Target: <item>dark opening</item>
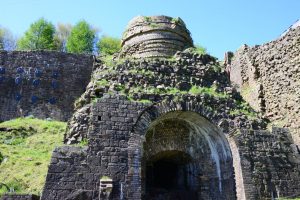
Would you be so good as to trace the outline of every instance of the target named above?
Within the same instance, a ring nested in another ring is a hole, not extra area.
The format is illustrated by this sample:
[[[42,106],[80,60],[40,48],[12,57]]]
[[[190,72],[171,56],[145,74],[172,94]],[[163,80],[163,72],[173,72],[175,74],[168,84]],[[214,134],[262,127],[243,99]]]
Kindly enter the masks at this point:
[[[152,158],[148,160],[146,168],[146,199],[150,199],[154,200],[163,198],[164,199],[172,199],[176,200],[191,199],[189,200],[197,199],[197,195],[195,191],[192,191],[189,186],[188,179],[188,165],[191,161],[190,157],[188,154],[178,151],[169,151],[165,152],[162,152]]]
[[[178,172],[179,166],[175,163],[169,162],[164,160],[160,160],[147,167],[147,176],[146,181],[147,179],[147,185],[151,188],[155,188],[174,189],[179,187],[179,182],[178,184],[179,176],[179,170]]]

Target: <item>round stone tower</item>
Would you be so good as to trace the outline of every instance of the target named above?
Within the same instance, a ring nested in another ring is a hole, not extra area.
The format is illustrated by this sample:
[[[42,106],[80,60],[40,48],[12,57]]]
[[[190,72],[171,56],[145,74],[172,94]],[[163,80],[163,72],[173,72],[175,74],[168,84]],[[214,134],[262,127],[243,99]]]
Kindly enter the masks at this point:
[[[170,57],[174,55],[177,51],[182,51],[187,48],[193,47],[193,42],[189,31],[186,27],[185,23],[179,18],[173,18],[166,16],[152,16],[148,17],[144,16],[139,16],[132,19],[129,23],[126,30],[123,35],[122,40],[122,48],[120,57],[148,58],[149,57]]]

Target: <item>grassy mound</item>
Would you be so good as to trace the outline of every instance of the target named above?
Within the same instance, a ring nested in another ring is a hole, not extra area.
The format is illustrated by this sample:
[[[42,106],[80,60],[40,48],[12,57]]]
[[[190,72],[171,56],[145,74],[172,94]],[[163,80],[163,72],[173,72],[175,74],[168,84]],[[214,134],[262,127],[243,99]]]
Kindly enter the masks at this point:
[[[62,145],[63,135],[67,124],[63,122],[41,120],[28,117],[26,118],[20,118],[0,123],[0,196],[6,192],[9,188],[17,193],[25,193],[40,194],[44,185],[46,175],[52,152],[55,147]]]

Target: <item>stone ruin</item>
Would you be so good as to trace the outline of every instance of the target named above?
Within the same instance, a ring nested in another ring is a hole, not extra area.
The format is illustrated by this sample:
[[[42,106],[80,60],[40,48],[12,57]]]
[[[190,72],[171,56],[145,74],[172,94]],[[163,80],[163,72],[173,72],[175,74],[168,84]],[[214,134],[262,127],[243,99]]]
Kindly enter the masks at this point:
[[[260,46],[251,47],[244,45],[236,52],[232,58],[227,59],[227,67],[230,72],[230,78],[231,82],[241,93],[244,99],[257,111],[265,115],[274,125],[287,127],[292,133],[295,144],[300,145],[300,65],[300,58],[299,54],[300,50],[300,21],[298,21],[286,32],[278,39],[262,45]]]
[[[131,20],[128,25],[127,28],[123,34],[122,43],[122,50],[120,54],[121,58],[127,56],[137,58],[154,57],[158,57],[173,56],[177,51],[181,51],[189,47],[193,47],[193,42],[189,32],[186,27],[183,21],[179,18],[173,18],[165,16],[153,16],[149,17],[143,16],[138,16]]]
[[[49,118],[62,121],[67,121],[72,115],[74,109],[73,104],[78,97],[83,93],[90,79],[90,75],[92,71],[93,57],[89,55],[76,55],[67,53],[46,51],[14,51],[12,52],[0,51],[0,122],[19,117],[32,115],[39,118]]]
[[[262,108],[250,101],[251,108],[245,101],[245,95],[239,92],[242,84],[251,79],[243,78],[248,65],[243,64],[244,60],[232,53],[228,53],[225,62],[226,68],[212,56],[194,53],[190,34],[182,20],[163,16],[137,17],[131,21],[123,36],[122,50],[110,64],[96,58],[94,62],[91,80],[85,91],[76,103],[76,110],[69,122],[64,140],[66,144],[78,143],[84,140],[88,140],[88,147],[68,146],[59,147],[54,150],[48,172],[45,186],[41,199],[50,200],[73,199],[92,200],[101,199],[136,200],[143,199],[148,200],[163,199],[244,200],[271,199],[297,196],[300,192],[300,150],[288,128],[269,128],[271,119]],[[293,116],[300,117],[297,111]],[[294,30],[299,35],[300,29]],[[299,53],[294,60],[299,59]],[[245,82],[235,82],[241,79]],[[254,75],[250,72],[249,77]]]

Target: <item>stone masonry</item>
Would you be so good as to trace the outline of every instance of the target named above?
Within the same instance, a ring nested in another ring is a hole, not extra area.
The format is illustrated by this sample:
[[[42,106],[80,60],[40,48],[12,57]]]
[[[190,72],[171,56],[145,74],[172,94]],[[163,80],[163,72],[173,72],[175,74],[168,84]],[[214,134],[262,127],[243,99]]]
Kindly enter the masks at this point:
[[[191,39],[185,40],[179,39],[185,44],[171,52],[169,45],[162,45],[164,41],[171,42],[170,37],[163,37],[171,31],[173,36],[184,37],[176,33],[177,28],[184,28],[183,23],[178,27],[170,25],[173,18],[160,16],[158,17],[138,17],[129,24],[127,32],[123,37],[123,46],[119,58],[109,63],[96,59],[91,81],[75,106],[77,110],[69,122],[68,130],[65,136],[65,143],[77,143],[84,139],[88,139],[88,146],[83,148],[66,146],[55,149],[50,164],[42,199],[128,199],[132,200],[165,199],[242,200],[273,199],[278,197],[297,196],[300,190],[300,158],[299,150],[287,129],[273,127],[272,131],[266,130],[269,120],[261,116],[264,110],[254,106],[257,111],[251,108],[231,84],[225,69],[216,59],[208,55],[200,55],[184,49],[192,46]],[[232,83],[244,83],[242,69],[229,68]],[[235,62],[228,57],[225,64],[230,65]],[[234,72],[236,77],[239,82],[232,79]],[[186,30],[182,33],[190,35]],[[156,38],[158,43],[152,43]],[[252,78],[257,77],[255,72]]]
[[[293,134],[294,141],[300,146],[300,53],[300,26],[296,26],[292,28],[281,37],[274,41],[258,46],[250,47],[246,45],[242,46],[233,56],[228,64],[228,69],[230,72],[230,78],[232,83],[240,90],[242,95],[245,99],[253,108],[262,113],[273,122],[273,124],[290,128]]]
[[[0,122],[18,117],[32,115],[39,118],[51,118],[56,120],[67,121],[73,113],[73,104],[78,97],[84,92],[86,86],[90,80],[90,76],[92,69],[93,61],[93,57],[88,55],[79,55],[47,51],[16,51],[12,52],[0,51]]]
[[[139,134],[145,134],[156,120],[168,115],[172,116],[175,111],[192,112],[204,117],[214,124],[218,124],[218,117],[210,111],[205,109],[205,106],[198,101],[174,102],[168,102],[152,105],[129,101],[124,97],[106,95],[92,106],[92,120],[88,135],[89,144],[87,149],[78,147],[61,147],[56,149],[53,154],[42,199],[98,199],[99,193],[99,184],[101,176],[109,176],[114,180],[113,190],[110,199],[140,199],[145,197],[147,191],[143,187],[144,181],[143,174],[146,169],[143,163],[143,140],[145,143],[145,136]],[[201,187],[194,185],[189,189],[196,188],[200,193],[197,199],[235,199],[235,196],[226,196],[230,194],[230,178],[236,172],[236,177],[241,176],[243,180],[243,185],[233,185],[231,189],[244,187],[243,194],[238,193],[239,196],[244,196],[248,199],[269,199],[272,195],[275,197],[296,195],[300,188],[299,171],[299,153],[291,146],[292,142],[287,130],[274,129],[272,133],[265,131],[251,131],[244,129],[232,131],[236,134],[225,136],[229,139],[221,139],[229,146],[232,152],[238,152],[228,157],[227,164],[222,165],[220,161],[222,174],[221,183],[224,193],[219,193],[219,186],[218,181],[213,174],[216,166],[207,152],[208,157],[207,170],[204,165],[201,170],[202,178],[199,183]],[[187,147],[180,147],[182,143],[172,143],[173,139],[164,141],[163,137],[159,139],[166,148],[168,144],[175,144],[167,148],[180,150]],[[230,167],[229,162],[233,162],[235,166],[240,165],[234,170]],[[164,132],[173,130],[164,125]],[[180,118],[174,116],[169,119],[177,120]],[[160,148],[158,142],[153,148]],[[190,118],[195,124],[196,119]],[[164,152],[166,149],[156,150]],[[242,162],[237,161],[238,156]],[[188,120],[186,115],[183,119]],[[230,145],[225,141],[229,140]],[[175,121],[174,125],[179,123]],[[220,160],[222,155],[220,151]],[[204,185],[209,183],[212,185]]]
[[[49,52],[1,52],[0,57],[0,87],[5,84],[4,90],[0,90],[1,111],[0,120],[31,114],[44,117],[66,120],[72,113],[71,103],[82,94],[75,104],[75,111],[69,121],[64,140],[66,144],[79,143],[84,140],[89,141],[86,147],[70,146],[57,147],[53,152],[41,200],[160,200],[164,199],[181,200],[266,200],[285,197],[300,197],[300,150],[295,131],[299,129],[299,70],[299,27],[292,28],[279,39],[264,45],[251,48],[245,45],[237,53],[226,53],[225,66],[215,58],[206,54],[200,55],[193,50],[193,41],[182,19],[163,16],[154,16],[148,17],[138,16],[130,22],[122,38],[122,51],[109,62],[88,56]],[[280,121],[285,128],[271,127]],[[23,199],[21,196],[3,198]]]
[[[240,130],[230,135],[229,141],[233,140],[234,145],[230,145],[233,152],[237,150],[239,154],[233,155],[234,159],[239,159],[240,166],[236,168],[235,175],[236,173],[236,181],[238,180],[240,175],[243,179],[243,183],[242,192],[237,190],[238,197],[241,199],[272,199],[282,197],[298,197],[300,192],[299,188],[300,178],[299,174],[300,170],[300,155],[287,129],[273,127],[272,132],[266,131]],[[245,196],[242,197],[243,192]]]
[[[27,195],[15,194],[13,195],[5,195],[0,199],[3,200],[38,200],[40,199],[39,196],[35,195]]]
[[[182,51],[185,49],[193,46],[193,42],[189,32],[184,23],[180,18],[173,18],[165,16],[153,16],[149,17],[143,16],[138,16],[131,20],[128,25],[126,30],[123,35],[122,42],[122,50],[120,54],[121,57],[126,57],[126,56],[138,58],[145,57],[166,57],[172,56],[178,51]]]

